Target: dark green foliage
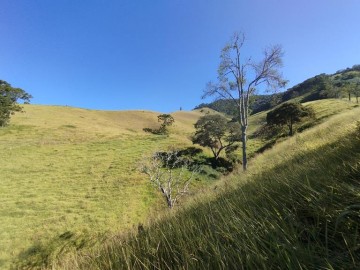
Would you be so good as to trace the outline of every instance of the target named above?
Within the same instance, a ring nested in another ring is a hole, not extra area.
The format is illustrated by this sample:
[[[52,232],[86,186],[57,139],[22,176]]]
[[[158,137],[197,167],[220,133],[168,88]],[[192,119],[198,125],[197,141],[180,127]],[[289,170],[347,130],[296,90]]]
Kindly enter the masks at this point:
[[[294,124],[300,122],[303,118],[308,117],[313,117],[315,112],[309,108],[305,107],[299,103],[283,103],[283,104],[271,111],[267,113],[267,125],[272,126],[288,126],[289,130],[289,135],[292,136],[293,134],[293,128]]]
[[[192,136],[192,141],[194,144],[198,144],[204,147],[210,147],[216,161],[219,157],[221,152],[224,150],[229,154],[237,149],[238,145],[234,143],[241,141],[241,133],[240,126],[237,122],[233,122],[229,121],[224,117],[220,115],[205,115],[198,120],[195,124],[196,131],[193,137]]]
[[[220,99],[210,103],[203,103],[195,107],[194,109],[209,108],[219,112],[221,112],[230,116],[236,116],[238,113],[236,108],[231,101],[232,100],[224,99]]]
[[[279,94],[275,94],[273,95],[254,95],[250,97],[249,108],[251,115],[271,108],[280,102],[276,101],[279,100]],[[214,110],[228,115],[234,117],[238,116],[238,112],[237,108],[233,105],[233,101],[229,99],[220,99],[210,103],[203,103],[195,107],[194,109],[209,108]]]
[[[10,116],[16,112],[20,112],[22,111],[22,107],[18,104],[18,100],[22,100],[26,103],[29,103],[32,96],[27,93],[23,90],[19,88],[15,88],[5,81],[0,80],[0,127],[5,126],[7,125],[10,119]]]
[[[317,100],[325,97],[324,94],[321,97],[320,92],[325,90],[329,87],[330,81],[330,79],[328,75],[324,74],[321,74],[309,79],[308,79],[301,83],[287,90],[287,91],[283,93],[282,98],[282,102],[284,102],[289,100],[296,96],[302,96],[301,102],[305,102],[315,100]]]
[[[168,134],[168,130],[167,128],[173,124],[175,120],[174,119],[170,114],[160,114],[162,115],[158,115],[158,122],[161,122],[161,124],[159,128],[158,129],[144,128],[143,130],[146,132],[148,132],[159,135],[164,135]]]

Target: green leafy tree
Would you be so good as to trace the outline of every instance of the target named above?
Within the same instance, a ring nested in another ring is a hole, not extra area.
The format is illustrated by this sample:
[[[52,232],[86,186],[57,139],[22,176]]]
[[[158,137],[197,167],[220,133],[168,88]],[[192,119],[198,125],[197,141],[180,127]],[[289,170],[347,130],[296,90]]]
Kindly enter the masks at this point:
[[[293,131],[294,124],[299,122],[306,117],[311,117],[315,115],[312,109],[305,107],[299,103],[283,103],[283,104],[271,111],[267,113],[266,121],[269,126],[275,125],[276,126],[284,126],[286,125],[289,129],[289,135],[292,136],[294,132]]]
[[[209,82],[204,92],[203,98],[209,96],[216,96],[217,98],[230,99],[237,111],[237,121],[239,122],[242,136],[242,160],[243,170],[247,170],[247,135],[250,99],[260,85],[264,85],[269,89],[275,90],[286,85],[286,83],[278,69],[282,66],[282,60],[283,52],[281,46],[278,45],[270,47],[264,50],[263,59],[257,62],[249,58],[242,58],[242,52],[245,39],[244,34],[235,33],[229,43],[224,47],[220,56],[220,64],[218,70],[218,83]]]
[[[169,114],[160,114],[162,115],[158,115],[158,122],[161,122],[161,124],[159,128],[157,129],[146,128],[142,129],[146,132],[149,132],[155,134],[160,134],[158,135],[167,134],[168,132],[168,127],[172,125],[175,121],[173,117]]]
[[[237,142],[241,141],[242,136],[239,123],[237,122],[230,122],[224,117],[220,115],[205,115],[198,120],[195,124],[196,131],[193,137],[192,136],[192,141],[194,144],[198,144],[204,147],[209,147],[214,155],[215,160],[218,160],[220,154],[224,149],[227,154],[229,154],[234,151],[238,148]]]
[[[159,132],[162,134],[166,134],[168,132],[167,128],[173,124],[175,120],[174,119],[170,114],[162,114],[158,116],[158,122],[161,122],[161,127],[160,125]]]
[[[18,104],[18,100],[22,100],[26,103],[29,103],[32,96],[23,90],[19,88],[15,88],[13,87],[8,83],[6,81],[0,80],[0,127],[6,126],[9,122],[10,118],[10,116],[16,112],[22,112],[23,110],[22,106]]]

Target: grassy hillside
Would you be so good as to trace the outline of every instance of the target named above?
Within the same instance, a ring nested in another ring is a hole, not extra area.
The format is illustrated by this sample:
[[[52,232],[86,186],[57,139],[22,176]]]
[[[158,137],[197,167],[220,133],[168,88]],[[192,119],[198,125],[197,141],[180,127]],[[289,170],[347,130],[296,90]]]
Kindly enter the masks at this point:
[[[202,113],[198,112],[174,112],[175,123],[169,137],[145,133],[142,129],[146,127],[157,127],[157,113],[145,111],[123,111],[119,112],[103,111],[95,111],[66,107],[25,105],[25,113],[17,114],[12,118],[10,126],[0,129],[0,152],[2,156],[0,160],[0,269],[8,268],[10,260],[16,257],[18,253],[45,240],[67,232],[78,233],[84,235],[123,230],[147,219],[152,213],[151,209],[162,206],[161,198],[148,184],[146,178],[137,172],[137,164],[142,157],[158,150],[162,150],[171,145],[178,147],[192,145],[187,136],[193,132],[193,124]]]
[[[158,113],[145,111],[96,111],[67,107],[26,105],[24,113],[14,115],[10,126],[0,129],[0,150],[4,157],[0,161],[1,186],[0,211],[0,268],[8,268],[11,260],[21,253],[19,260],[32,258],[34,265],[50,259],[42,257],[43,247],[48,245],[50,239],[60,239],[61,243],[54,243],[54,249],[62,248],[70,240],[75,246],[82,247],[84,239],[89,246],[89,239],[93,239],[97,244],[111,232],[123,231],[158,215],[164,208],[161,196],[149,186],[146,178],[137,172],[137,165],[143,156],[173,145],[180,147],[192,146],[188,136],[194,131],[193,124],[202,115],[209,111],[205,109],[189,112],[181,111],[173,113],[175,124],[171,128],[169,137],[145,133],[142,129],[146,127],[154,128],[158,127],[157,117]],[[323,100],[306,104],[315,108],[320,123],[330,116],[354,108],[355,104],[337,100]],[[265,122],[266,112],[251,115],[249,133],[253,134]],[[252,138],[249,142],[249,153],[252,157],[267,141],[260,138]],[[214,183],[203,176],[200,185]],[[216,184],[221,186],[222,182]]]
[[[357,103],[336,99],[322,99],[324,100],[319,100],[303,103],[304,106],[309,107],[313,109],[315,113],[315,118],[303,122],[295,125],[295,129],[300,130],[304,130],[310,127],[321,123],[331,116],[338,114],[345,111],[351,110],[358,107]],[[252,157],[256,154],[263,151],[267,149],[271,146],[276,142],[277,138],[266,138],[257,135],[258,130],[264,125],[266,124],[266,116],[268,111],[264,111],[253,115],[252,114],[249,120],[249,125],[248,132],[250,139],[248,143],[248,148],[249,156]]]
[[[226,181],[235,181],[237,188],[225,188],[216,189],[211,199],[202,200],[143,229],[133,236],[114,236],[100,248],[95,248],[92,252],[74,253],[54,261],[48,265],[56,269],[241,269],[360,269],[360,219],[359,212],[360,190],[359,182],[360,176],[360,141],[359,108],[331,117],[328,121],[278,144],[270,150],[252,160],[247,174],[234,175]]]

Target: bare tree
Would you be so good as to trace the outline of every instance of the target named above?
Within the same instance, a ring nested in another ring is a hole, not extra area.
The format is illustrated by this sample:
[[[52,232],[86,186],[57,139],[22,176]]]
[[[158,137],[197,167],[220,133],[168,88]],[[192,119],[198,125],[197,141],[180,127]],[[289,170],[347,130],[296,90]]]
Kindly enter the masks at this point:
[[[221,61],[218,70],[218,83],[209,82],[204,92],[203,98],[210,96],[216,96],[221,99],[230,99],[237,108],[238,114],[237,119],[241,126],[242,140],[243,171],[247,170],[247,157],[246,152],[247,134],[249,111],[249,99],[255,92],[258,86],[263,84],[270,90],[275,90],[278,88],[285,87],[287,81],[284,80],[282,75],[279,71],[279,68],[282,67],[282,60],[283,52],[281,46],[277,45],[269,47],[264,50],[264,55],[262,61],[256,62],[249,58],[243,61],[241,53],[245,40],[245,35],[241,33],[235,33],[231,40],[223,49],[220,56]]]
[[[171,150],[167,152],[157,152],[151,157],[146,159],[144,163],[141,166],[140,170],[149,176],[150,181],[163,195],[169,208],[173,208],[178,201],[179,198],[188,192],[189,186],[194,176],[197,172],[198,168],[191,167],[190,160],[180,156],[178,150]]]

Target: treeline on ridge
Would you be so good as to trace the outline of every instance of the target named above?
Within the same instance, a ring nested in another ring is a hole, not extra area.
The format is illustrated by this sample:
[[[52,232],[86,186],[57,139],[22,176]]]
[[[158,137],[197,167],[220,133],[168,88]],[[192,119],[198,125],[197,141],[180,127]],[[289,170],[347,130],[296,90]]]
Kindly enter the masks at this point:
[[[303,82],[292,87],[283,92],[266,95],[253,95],[250,99],[250,108],[251,114],[253,114],[270,109],[282,103],[295,98],[301,103],[316,100],[330,98],[355,97],[357,100],[360,95],[360,65],[355,65],[352,67],[336,71],[334,74],[327,74],[323,73],[308,79]],[[195,107],[194,109],[209,108],[226,114],[230,116],[236,116],[237,112],[231,101],[226,99],[220,99],[210,103],[203,103]]]

